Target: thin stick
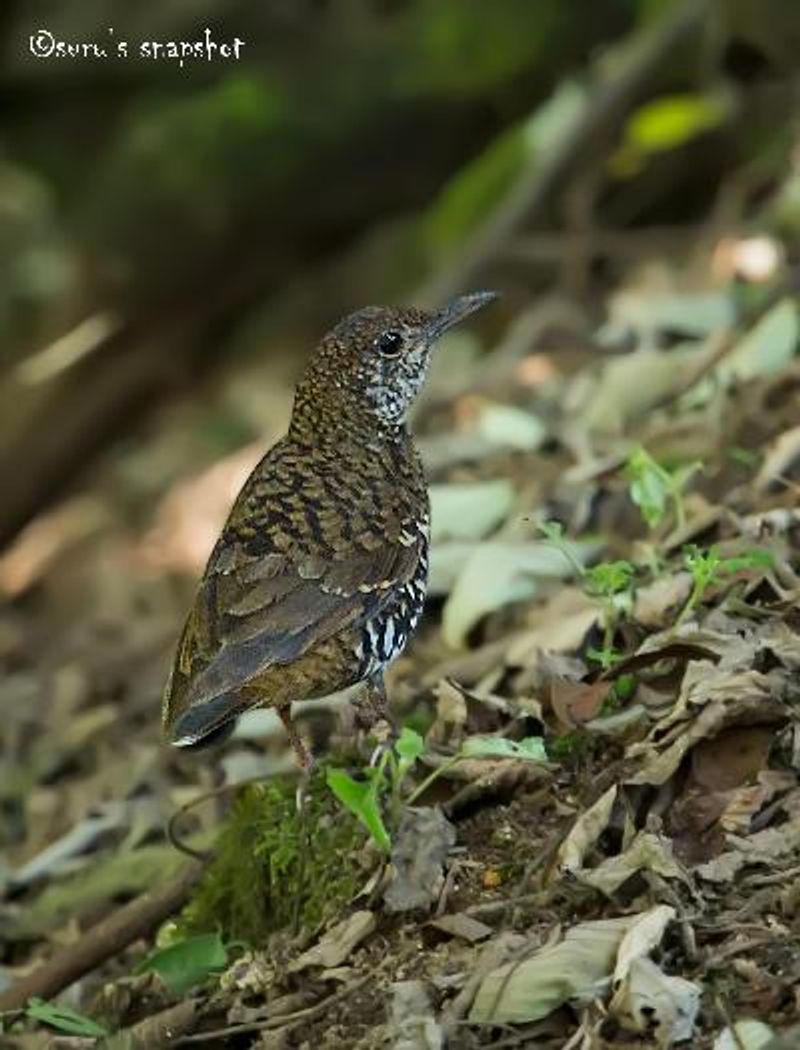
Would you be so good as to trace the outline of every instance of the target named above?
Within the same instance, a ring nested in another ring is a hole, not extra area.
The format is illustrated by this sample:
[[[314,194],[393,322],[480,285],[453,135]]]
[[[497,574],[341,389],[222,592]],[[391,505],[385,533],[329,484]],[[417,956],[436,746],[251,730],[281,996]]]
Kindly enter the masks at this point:
[[[374,978],[375,973],[369,973],[362,976],[346,987],[311,1006],[287,1015],[267,1018],[261,1021],[247,1022],[232,1025],[222,1028],[183,1036],[176,1040],[174,1045],[185,1045],[203,1042],[233,1035],[276,1029],[288,1028],[315,1017],[325,1012],[338,1002],[346,998]]]
[[[45,963],[13,984],[0,995],[0,1011],[12,1011],[23,1007],[32,996],[50,998],[151,930],[181,907],[198,881],[203,871],[203,865],[193,861],[172,879],[161,886],[147,891],[87,930],[77,942],[57,952]]]

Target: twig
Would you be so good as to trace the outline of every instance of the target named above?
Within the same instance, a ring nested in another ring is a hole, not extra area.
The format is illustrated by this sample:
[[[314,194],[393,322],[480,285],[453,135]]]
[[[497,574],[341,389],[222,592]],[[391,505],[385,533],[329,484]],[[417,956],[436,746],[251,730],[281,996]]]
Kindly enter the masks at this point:
[[[471,906],[463,910],[465,915],[476,918],[481,917],[485,918],[500,914],[512,907],[531,904],[541,905],[544,898],[544,893],[541,891],[533,893],[520,895]]]
[[[156,889],[148,890],[100,922],[89,928],[77,942],[55,953],[47,962],[13,984],[0,995],[0,1012],[22,1008],[32,996],[50,998],[145,934],[177,910],[184,902],[202,874],[203,866],[195,862],[186,867],[173,879]]]
[[[189,999],[173,1005],[131,1026],[103,1039],[98,1045],[98,1050],[165,1050],[174,1045],[175,1040],[192,1027],[198,1015],[198,1000]]]
[[[248,1022],[232,1025],[222,1028],[183,1036],[176,1040],[174,1045],[188,1045],[239,1034],[292,1027],[326,1012],[330,1008],[338,1002],[346,998],[375,977],[374,973],[368,973],[360,977],[349,985],[315,1004],[291,1014],[268,1018],[260,1021]]]
[[[213,859],[214,855],[213,851],[203,851],[197,850],[187,844],[177,833],[176,825],[179,820],[194,808],[206,802],[222,796],[236,792],[239,788],[254,784],[264,784],[267,778],[264,774],[260,774],[230,783],[223,784],[194,797],[179,807],[169,819],[166,829],[166,835],[169,842],[179,851],[194,859],[205,863]]]

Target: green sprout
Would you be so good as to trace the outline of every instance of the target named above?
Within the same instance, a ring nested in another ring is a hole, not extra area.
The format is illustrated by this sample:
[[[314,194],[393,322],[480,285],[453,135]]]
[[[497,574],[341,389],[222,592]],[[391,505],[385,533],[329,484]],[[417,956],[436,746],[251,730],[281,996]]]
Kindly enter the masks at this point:
[[[384,821],[382,804],[384,796],[389,795],[392,831],[398,826],[403,806],[411,806],[439,778],[457,763],[468,758],[510,758],[539,762],[547,760],[542,737],[531,737],[516,741],[501,737],[481,736],[468,737],[457,752],[439,765],[404,799],[402,789],[408,773],[424,752],[424,740],[418,733],[406,726],[392,749],[384,752],[377,766],[365,770],[365,779],[355,779],[342,769],[328,769],[327,783],[333,793],[346,808],[357,817],[383,852],[390,853],[392,844],[391,834]]]
[[[632,591],[636,568],[632,563],[624,560],[601,562],[589,568],[584,567],[576,558],[569,543],[565,538],[563,526],[559,521],[540,522],[538,528],[545,541],[560,551],[573,567],[577,576],[583,581],[584,591],[602,603],[604,635],[603,651],[612,651],[613,636],[621,616],[629,611],[632,603]]]
[[[384,823],[381,800],[388,793],[391,800],[392,825],[399,823],[402,785],[411,769],[424,751],[424,739],[414,730],[406,725],[392,748],[383,752],[377,765],[364,770],[364,779],[355,779],[343,769],[328,768],[326,776],[328,786],[341,803],[354,814],[367,830],[380,849],[388,854],[391,850],[391,836]]]
[[[762,549],[754,549],[737,556],[723,557],[716,546],[704,550],[692,544],[684,549],[684,563],[692,577],[692,589],[688,599],[676,622],[682,623],[701,603],[708,588],[739,572],[751,569],[770,568],[773,564],[773,558],[770,552]]]
[[[687,524],[683,497],[685,488],[692,477],[703,466],[698,461],[678,467],[671,471],[661,465],[643,448],[639,447],[632,452],[627,461],[626,472],[630,480],[629,492],[632,500],[639,508],[641,514],[648,527],[652,529],[658,526],[665,517],[669,504],[672,505],[677,529],[683,528]]]

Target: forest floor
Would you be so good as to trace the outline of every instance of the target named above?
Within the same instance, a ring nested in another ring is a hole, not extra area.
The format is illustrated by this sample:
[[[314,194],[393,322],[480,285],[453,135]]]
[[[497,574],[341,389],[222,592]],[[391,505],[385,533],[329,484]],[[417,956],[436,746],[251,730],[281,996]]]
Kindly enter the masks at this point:
[[[800,439],[799,313],[782,272],[751,274],[756,243],[744,237],[721,250],[697,243],[695,256],[632,267],[599,305],[600,329],[567,293],[531,304],[489,354],[463,334],[445,348],[416,422],[433,487],[434,554],[430,599],[419,635],[391,673],[390,696],[404,731],[395,752],[369,767],[370,743],[353,740],[341,705],[300,714],[320,759],[301,813],[277,720],[262,711],[219,750],[195,759],[172,752],[159,742],[159,699],[170,655],[199,568],[232,493],[259,452],[248,446],[176,486],[154,511],[124,504],[125,487],[159,475],[158,455],[177,444],[178,422],[167,416],[147,447],[125,447],[92,487],[33,525],[0,561],[0,584],[10,600],[0,613],[0,658],[4,663],[0,891],[2,1047],[183,1047],[337,1050],[534,1047],[553,1049],[689,1046],[727,1050],[800,1045],[788,1031],[800,1021],[800,513],[796,510]],[[166,835],[167,823],[183,807],[173,834],[204,857],[189,860]],[[286,405],[290,378],[265,379],[272,399]]]

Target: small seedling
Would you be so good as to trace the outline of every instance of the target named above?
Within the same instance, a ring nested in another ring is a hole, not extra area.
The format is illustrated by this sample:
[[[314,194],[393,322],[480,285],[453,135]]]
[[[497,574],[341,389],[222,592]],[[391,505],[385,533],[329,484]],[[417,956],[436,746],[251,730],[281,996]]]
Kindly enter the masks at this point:
[[[621,616],[629,611],[632,603],[632,591],[636,568],[632,563],[624,560],[602,562],[590,568],[584,567],[575,557],[570,545],[564,536],[563,526],[557,521],[541,522],[538,527],[545,540],[562,552],[575,570],[577,576],[583,581],[584,589],[588,595],[601,601],[603,609],[604,642],[603,649],[610,651],[615,630]]]
[[[402,788],[407,775],[424,751],[424,738],[408,727],[404,727],[392,750],[384,752],[378,765],[364,770],[364,779],[355,779],[342,769],[328,769],[326,782],[339,801],[356,816],[382,851],[391,853],[392,840],[383,818],[382,801],[388,794],[392,830],[396,829],[404,805],[411,805],[441,776],[459,762],[468,758],[510,758],[540,762],[547,758],[542,739],[537,736],[514,741],[499,737],[477,736],[467,738],[459,751],[434,769],[407,797],[403,797]]]
[[[391,849],[391,838],[383,819],[381,801],[382,796],[389,793],[391,801],[392,825],[398,824],[401,801],[401,789],[406,776],[424,750],[424,742],[421,736],[409,727],[404,727],[393,747],[382,754],[378,765],[364,770],[364,779],[354,779],[344,769],[327,769],[327,784],[342,804],[352,812],[364,826],[381,850],[388,853]]]
[[[572,546],[566,538],[562,523],[556,520],[537,523],[537,530],[542,536],[544,541],[559,550],[572,567],[577,577],[581,578],[585,576],[586,570],[574,553]]]
[[[709,587],[740,571],[759,568],[770,568],[773,564],[773,558],[770,552],[762,549],[754,549],[737,556],[721,557],[717,546],[705,550],[693,545],[684,549],[684,563],[692,576],[692,591],[676,622],[681,623],[698,607]]]
[[[643,448],[639,447],[632,452],[627,462],[626,472],[630,480],[629,492],[632,500],[639,508],[642,516],[649,528],[656,528],[665,517],[669,503],[673,508],[677,529],[685,527],[686,519],[683,496],[689,481],[702,465],[698,462],[682,465],[671,471],[661,465]]]
[[[610,645],[605,645],[601,648],[589,647],[586,653],[587,659],[591,660],[599,664],[603,672],[610,670],[623,658],[624,654],[615,649]]]
[[[636,570],[633,564],[624,560],[608,562],[602,562],[585,570],[584,577],[588,594],[605,599],[610,599],[630,590]]]

